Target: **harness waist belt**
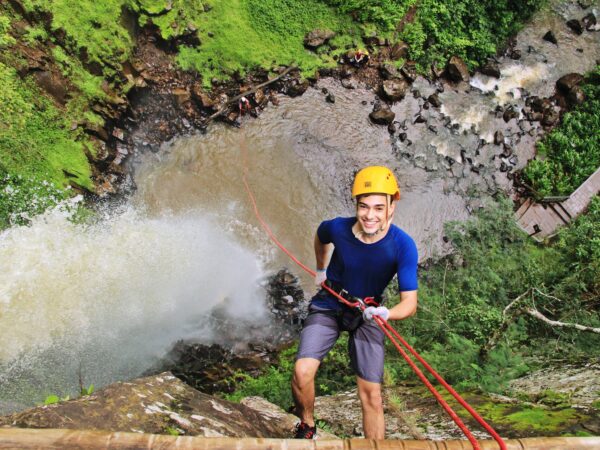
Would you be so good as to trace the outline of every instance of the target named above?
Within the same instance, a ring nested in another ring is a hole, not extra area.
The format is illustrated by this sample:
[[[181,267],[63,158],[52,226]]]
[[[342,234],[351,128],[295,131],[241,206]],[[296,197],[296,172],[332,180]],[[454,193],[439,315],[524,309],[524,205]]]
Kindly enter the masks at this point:
[[[349,302],[354,303],[362,304],[368,306],[379,306],[383,302],[383,298],[381,296],[360,298],[349,294],[341,285],[328,279],[325,281],[325,285]]]

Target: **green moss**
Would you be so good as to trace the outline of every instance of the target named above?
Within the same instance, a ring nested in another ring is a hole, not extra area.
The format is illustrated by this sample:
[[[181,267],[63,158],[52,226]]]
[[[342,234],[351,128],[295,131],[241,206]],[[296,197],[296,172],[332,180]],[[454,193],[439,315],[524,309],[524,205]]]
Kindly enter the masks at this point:
[[[483,403],[479,403],[475,405],[475,409],[487,420],[494,424],[507,426],[518,431],[534,431],[551,435],[557,435],[563,430],[567,429],[589,418],[572,408],[554,409],[551,410],[533,406],[506,404],[488,401]],[[466,418],[468,413],[459,411],[459,415]],[[472,400],[467,394],[466,398],[469,402]]]
[[[77,14],[73,9],[73,2],[68,0],[55,0],[51,2],[44,0],[24,0],[23,3],[29,11],[49,11],[52,15],[51,30],[63,29],[66,34],[65,44],[74,53],[87,53],[87,63],[98,63],[106,72],[120,68],[121,63],[130,56],[133,45],[132,39],[128,32],[121,24],[122,11],[125,5],[125,0],[105,0],[101,1],[89,0],[80,0],[77,4]]]
[[[184,69],[195,69],[201,74],[205,85],[209,87],[211,78],[221,79],[236,72],[243,74],[249,70],[258,67],[270,69],[278,65],[298,65],[305,75],[311,75],[319,67],[337,64],[332,56],[325,54],[319,55],[304,48],[303,41],[305,34],[316,28],[330,29],[346,36],[338,38],[337,44],[350,44],[353,36],[359,36],[359,28],[349,17],[340,15],[333,9],[316,0],[299,1],[295,0],[276,1],[272,0],[223,0],[214,4],[211,11],[203,15],[199,24],[199,36],[202,43],[199,48],[182,47],[177,61]]]
[[[193,32],[196,28],[204,11],[204,2],[198,1],[191,2],[184,0],[173,0],[168,2],[164,0],[139,0],[129,2],[129,6],[140,15],[139,20],[142,25],[151,22],[159,28],[162,38],[166,40],[182,35]]]
[[[71,181],[85,188],[92,189],[91,170],[81,143],[74,141],[68,130],[62,113],[50,101],[40,94],[33,84],[22,81],[17,75],[15,70],[0,63],[0,103],[4,106],[0,110],[0,168],[5,173],[14,174],[47,180],[59,187],[69,185]]]

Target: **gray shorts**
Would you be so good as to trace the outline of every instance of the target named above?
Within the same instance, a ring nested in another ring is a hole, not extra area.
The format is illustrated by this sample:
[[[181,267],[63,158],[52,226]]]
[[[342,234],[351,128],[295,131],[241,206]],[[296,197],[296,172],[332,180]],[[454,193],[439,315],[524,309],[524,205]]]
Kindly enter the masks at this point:
[[[348,331],[348,327],[352,321],[356,313],[345,308],[339,311],[324,310],[310,305],[309,313],[301,333],[299,347],[296,359],[305,358],[313,358],[321,361],[336,343],[341,331]],[[349,332],[348,350],[351,361],[351,367],[356,375],[369,382],[382,383],[384,368],[384,343],[385,335],[375,322],[363,322],[357,328]]]

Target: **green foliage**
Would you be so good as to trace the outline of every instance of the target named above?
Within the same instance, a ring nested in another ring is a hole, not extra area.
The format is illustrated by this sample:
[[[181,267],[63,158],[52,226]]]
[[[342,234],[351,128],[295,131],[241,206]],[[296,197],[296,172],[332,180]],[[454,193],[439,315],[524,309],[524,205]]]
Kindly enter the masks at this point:
[[[414,0],[377,0],[373,1],[365,0],[325,0],[325,2],[338,8],[340,12],[351,15],[360,22],[365,23],[375,23],[384,30],[393,31],[398,23],[404,16],[410,7],[417,2]]]
[[[525,181],[543,196],[552,195],[569,195],[591,175],[600,165],[600,104],[600,66],[597,66],[594,72],[588,75],[583,88],[586,98],[584,103],[572,111],[565,114],[560,125],[538,143],[537,150],[541,158],[537,158],[530,162],[523,171]]]
[[[121,18],[125,0],[106,0],[102,1],[82,0],[78,2],[77,14],[74,14],[72,1],[66,0],[55,0],[51,2],[44,0],[24,0],[23,3],[29,11],[49,11],[52,15],[51,27],[53,31],[63,29],[66,35],[64,45],[73,54],[83,54],[85,62],[98,64],[107,74],[114,73],[129,56],[133,47],[133,43],[130,35],[122,25]]]
[[[163,0],[131,0],[126,3],[131,9],[139,14],[139,22],[143,25],[150,22],[157,26],[163,39],[168,40],[189,33],[193,33],[200,21],[201,14],[204,14],[204,2],[197,1],[191,2],[184,0],[173,0],[168,2],[169,8],[167,10],[167,2]]]
[[[33,84],[23,82],[17,75],[15,70],[0,63],[0,103],[4,106],[0,111],[0,173],[19,174],[26,178],[45,179],[57,186],[65,187],[72,181],[86,188],[91,188],[91,171],[81,143],[73,141],[67,129],[61,112],[47,99],[41,95]],[[71,174],[66,177],[65,172]]]
[[[14,38],[9,34],[10,28],[10,18],[1,13],[0,14],[0,48],[2,48],[14,44],[15,42]]]
[[[335,65],[335,60],[326,54],[319,54],[306,50],[303,45],[304,35],[317,27],[350,34],[358,32],[357,26],[353,25],[349,17],[341,16],[332,9],[316,0],[301,1],[291,0],[278,1],[272,0],[224,0],[215,3],[210,11],[202,16],[199,25],[199,36],[202,44],[199,48],[181,47],[177,60],[184,69],[196,69],[201,75],[205,86],[209,86],[212,78],[223,79],[236,73],[243,74],[254,68],[264,68],[269,70],[280,65],[298,65],[306,75],[312,74],[318,67]]]
[[[67,397],[61,398],[57,395],[53,394],[48,396],[47,396],[43,404],[45,405],[49,405],[58,403],[62,401],[66,401],[70,400],[70,396],[65,396]]]
[[[91,395],[94,391],[94,386],[95,385],[91,384],[86,388],[84,385],[81,389],[81,394],[82,396],[86,396]]]
[[[416,17],[413,23],[406,25],[399,36],[410,45],[410,56],[424,68],[433,62],[443,66],[450,56],[455,55],[459,56],[471,67],[481,62],[488,56],[495,53],[497,46],[518,30],[521,24],[525,21],[543,4],[543,0],[529,0],[521,2],[515,2],[508,0],[493,1],[461,0],[421,0],[418,4]]]

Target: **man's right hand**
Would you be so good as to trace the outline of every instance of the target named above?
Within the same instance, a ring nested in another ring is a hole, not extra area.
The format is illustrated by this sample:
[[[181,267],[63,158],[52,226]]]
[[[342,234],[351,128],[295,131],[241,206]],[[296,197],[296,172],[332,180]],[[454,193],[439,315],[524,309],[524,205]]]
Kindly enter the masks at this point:
[[[326,274],[326,270],[317,270],[316,272],[314,281],[316,286],[320,287],[323,282],[327,279]]]

